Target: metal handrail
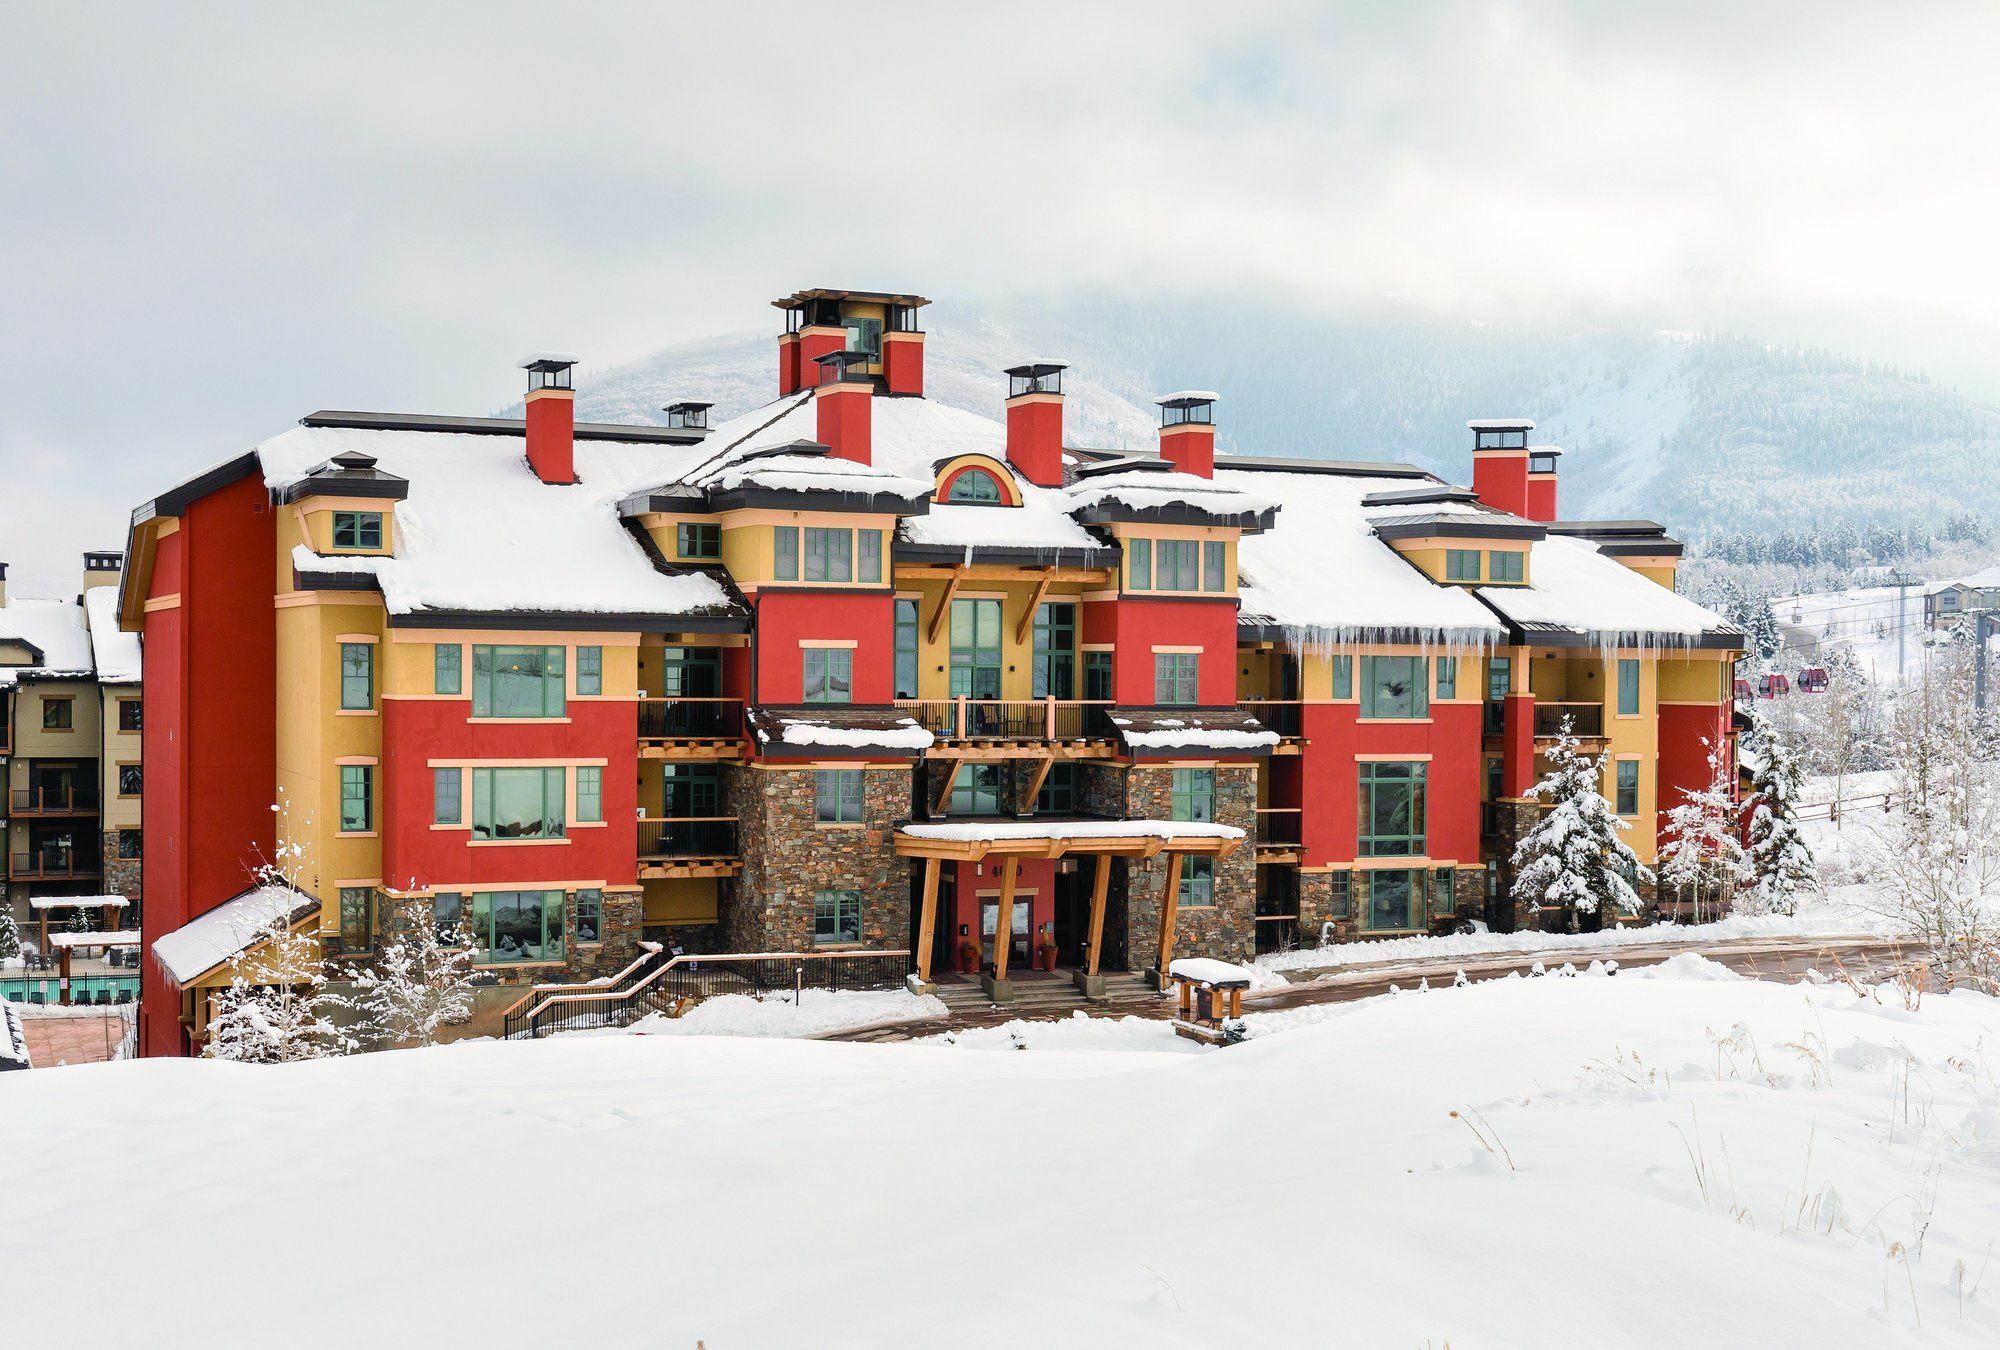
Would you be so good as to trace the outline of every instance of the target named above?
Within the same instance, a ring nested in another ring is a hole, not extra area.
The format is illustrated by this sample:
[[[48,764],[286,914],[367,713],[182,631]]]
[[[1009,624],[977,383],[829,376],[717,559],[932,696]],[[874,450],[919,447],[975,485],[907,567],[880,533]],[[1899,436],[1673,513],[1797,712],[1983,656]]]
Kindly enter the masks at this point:
[[[638,943],[641,954],[610,978],[606,984],[539,983],[531,986],[529,992],[502,1011],[503,1018],[511,1015],[539,994],[576,989],[595,989],[616,988],[654,958],[663,953],[664,947],[659,943],[642,940]]]
[[[947,699],[898,699],[893,702],[934,735],[949,740],[993,740],[1054,741],[1113,738],[1109,717],[1112,700],[1059,699],[1052,697],[1025,700],[985,699],[958,696]]]
[[[638,736],[643,739],[717,739],[742,737],[743,698],[728,696],[692,696],[681,697],[642,698],[637,701]]]
[[[737,828],[740,819],[735,816],[711,817],[664,817],[642,818],[638,821],[639,833],[638,856],[643,857],[734,857],[738,851]]]
[[[1237,702],[1239,709],[1253,714],[1266,728],[1285,738],[1296,738],[1302,734],[1302,710],[1305,702],[1300,699],[1239,698]]]

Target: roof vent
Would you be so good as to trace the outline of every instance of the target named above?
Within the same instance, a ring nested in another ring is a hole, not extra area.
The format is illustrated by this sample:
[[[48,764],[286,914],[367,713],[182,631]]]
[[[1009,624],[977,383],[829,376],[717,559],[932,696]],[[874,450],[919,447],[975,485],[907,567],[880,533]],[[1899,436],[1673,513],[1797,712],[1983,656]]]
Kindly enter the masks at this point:
[[[359,451],[345,451],[332,457],[329,463],[341,470],[358,472],[373,469],[378,461],[375,457]]]

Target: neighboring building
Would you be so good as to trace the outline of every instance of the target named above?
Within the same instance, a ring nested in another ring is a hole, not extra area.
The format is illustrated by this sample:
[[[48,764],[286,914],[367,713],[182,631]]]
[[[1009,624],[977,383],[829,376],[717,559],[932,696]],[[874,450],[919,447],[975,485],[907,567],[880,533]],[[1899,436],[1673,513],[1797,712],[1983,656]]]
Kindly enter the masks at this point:
[[[1925,624],[1932,628],[1948,627],[1970,613],[1983,610],[2000,610],[2000,566],[1984,569],[1968,576],[1926,587],[1923,598]]]
[[[813,289],[780,300],[779,401],[711,430],[705,403],[673,404],[663,428],[574,424],[569,356],[532,357],[522,420],[324,412],[135,511],[120,621],[144,635],[149,818],[145,1054],[195,1049],[231,951],[211,913],[251,888],[253,862],[295,844],[309,901],[292,913],[339,955],[366,955],[395,924],[464,922],[503,983],[574,981],[619,971],[648,937],[704,952],[911,948],[919,974],[948,972],[968,951],[997,991],[1030,963],[1140,972],[1178,954],[1243,958],[1290,935],[1351,937],[1521,917],[1497,899],[1541,748],[1563,722],[1613,755],[1605,784],[1650,859],[1658,814],[1701,777],[1703,735],[1726,736],[1736,630],[1670,591],[1680,547],[1644,521],[1553,525],[1556,450],[1526,445],[1527,422],[1476,423],[1475,489],[1454,488],[1409,465],[1217,458],[1212,392],[1165,395],[1158,456],[1065,449],[1061,364],[1012,367],[1004,423],[924,399],[922,297]]]
[[[0,766],[5,768],[6,900],[28,937],[42,927],[42,908],[34,899],[100,897],[107,903],[88,911],[92,924],[112,900],[139,901],[140,791],[138,638],[117,627],[116,601],[122,556],[115,551],[84,554],[83,593],[74,600],[7,598],[0,566]]]

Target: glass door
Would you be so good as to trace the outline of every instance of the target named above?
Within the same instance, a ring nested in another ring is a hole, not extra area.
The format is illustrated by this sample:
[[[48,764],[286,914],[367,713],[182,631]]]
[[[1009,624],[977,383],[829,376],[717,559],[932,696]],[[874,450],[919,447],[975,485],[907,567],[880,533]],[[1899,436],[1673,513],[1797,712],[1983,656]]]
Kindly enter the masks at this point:
[[[1032,918],[1030,898],[1023,894],[1016,894],[1011,916],[1012,942],[1010,969],[1028,969],[1030,958],[1030,926]],[[997,897],[983,897],[981,901],[981,959],[984,966],[991,967],[994,963],[994,945],[998,922],[999,903]]]
[[[1003,662],[1000,601],[991,599],[953,600],[951,615],[949,666],[949,692],[954,698],[963,696],[973,700],[999,700]],[[975,706],[968,711],[969,730],[973,735],[992,734],[1000,720],[997,708]]]

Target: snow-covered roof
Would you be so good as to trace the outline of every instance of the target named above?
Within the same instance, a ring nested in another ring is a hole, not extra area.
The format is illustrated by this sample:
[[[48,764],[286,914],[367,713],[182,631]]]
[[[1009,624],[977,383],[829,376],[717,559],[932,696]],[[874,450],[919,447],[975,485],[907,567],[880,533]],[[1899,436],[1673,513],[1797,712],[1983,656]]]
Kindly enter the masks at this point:
[[[1145,819],[1119,820],[1033,820],[1027,821],[977,819],[951,822],[914,823],[900,827],[899,833],[914,838],[963,841],[1039,840],[1142,837],[1168,839],[1240,839],[1245,833],[1241,828],[1213,822],[1191,822]]]
[[[1302,646],[1361,641],[1389,630],[1414,631],[1438,642],[1479,644],[1497,642],[1505,632],[1497,617],[1461,588],[1434,583],[1372,532],[1371,516],[1361,499],[1382,489],[1382,478],[1343,474],[1235,469],[1217,465],[1216,481],[1283,504],[1270,531],[1244,537],[1239,547],[1241,619],[1286,630]]]
[[[1925,594],[1934,594],[1943,590],[1960,587],[1975,590],[2000,589],[2000,565],[1995,565],[1962,577],[1931,584],[1925,588]]]
[[[1466,423],[1467,429],[1480,430],[1533,430],[1537,425],[1532,419],[1518,418],[1501,418],[1471,419]]]
[[[136,683],[141,679],[141,647],[139,634],[125,632],[119,627],[118,606],[118,587],[109,585],[93,586],[84,592],[89,636],[99,682],[109,684]]]
[[[1527,586],[1490,586],[1478,588],[1478,593],[1511,621],[1543,628],[1556,628],[1602,641],[1694,638],[1705,634],[1734,631],[1720,616],[1648,579],[1599,551],[1596,545],[1580,538],[1552,535],[1531,545]]]
[[[1187,505],[1214,515],[1224,516],[1261,513],[1278,509],[1279,502],[1270,497],[1242,490],[1232,484],[1181,472],[1139,471],[1135,470],[1082,477],[1067,490],[1074,510],[1109,503],[1140,509]]]
[[[1154,402],[1161,405],[1178,402],[1216,402],[1221,398],[1218,392],[1204,390],[1182,390],[1160,394]]]
[[[38,895],[29,897],[29,909],[34,910],[52,910],[70,908],[124,908],[130,904],[125,896],[108,894],[81,896]]]
[[[0,611],[0,644],[13,639],[30,645],[41,653],[41,662],[30,665],[0,665],[0,686],[12,685],[22,677],[32,675],[87,678],[93,674],[91,640],[84,608],[71,601],[12,597]]]
[[[284,917],[294,922],[318,907],[315,898],[285,886],[267,885],[248,890],[151,943],[153,955],[177,984],[187,985],[246,951],[277,918]]]
[[[65,948],[125,947],[140,945],[142,934],[137,930],[117,930],[111,931],[62,932],[50,934],[48,940],[50,946],[58,949]]]
[[[1254,979],[1253,972],[1242,966],[1213,958],[1176,958],[1169,965],[1167,974],[1210,985],[1250,985]]]
[[[786,744],[850,748],[927,749],[934,743],[933,735],[910,718],[899,718],[897,726],[882,728],[831,725],[828,721],[788,717],[783,720],[777,737]]]
[[[364,574],[377,579],[390,614],[408,615],[434,611],[604,613],[679,616],[730,606],[721,584],[702,571],[663,575],[619,520],[618,502],[631,492],[694,467],[707,455],[702,446],[577,439],[574,449],[577,485],[553,486],[542,482],[526,463],[521,436],[303,425],[262,443],[256,450],[269,486],[282,489],[341,452],[356,451],[373,456],[382,470],[409,480],[408,498],[396,506],[392,557],[320,555],[302,546],[294,549],[293,564],[307,571]]]

